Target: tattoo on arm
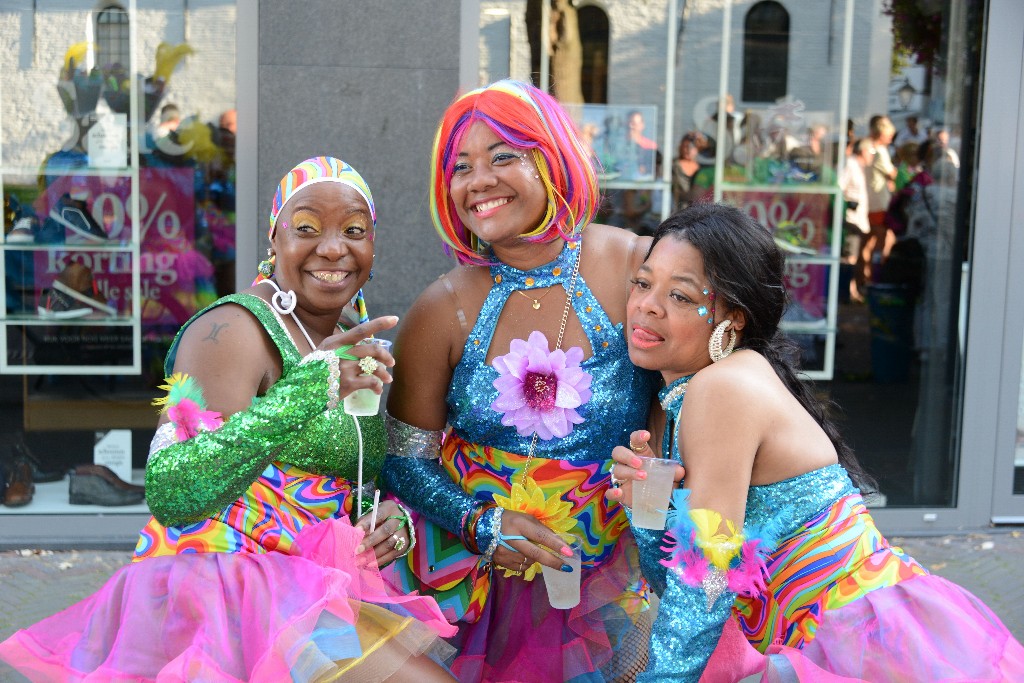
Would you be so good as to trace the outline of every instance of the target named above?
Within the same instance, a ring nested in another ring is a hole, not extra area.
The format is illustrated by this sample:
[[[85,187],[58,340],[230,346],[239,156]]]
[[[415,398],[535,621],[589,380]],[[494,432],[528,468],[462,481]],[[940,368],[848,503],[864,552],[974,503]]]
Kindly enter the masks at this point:
[[[215,343],[219,343],[218,342],[217,336],[222,329],[227,327],[229,325],[227,323],[221,324],[213,323],[212,328],[208,336],[203,339],[203,341],[210,340]]]

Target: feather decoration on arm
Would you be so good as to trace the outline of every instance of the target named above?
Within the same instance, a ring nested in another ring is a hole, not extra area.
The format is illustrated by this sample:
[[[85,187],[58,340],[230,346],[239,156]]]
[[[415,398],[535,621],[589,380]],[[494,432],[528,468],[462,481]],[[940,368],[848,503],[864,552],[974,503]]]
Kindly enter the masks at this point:
[[[164,379],[167,383],[158,387],[168,392],[167,396],[153,400],[152,405],[163,406],[159,412],[165,413],[175,428],[175,437],[179,442],[187,440],[195,436],[201,431],[214,431],[224,424],[220,412],[206,410],[206,404],[201,387],[193,377],[181,372]]]
[[[661,563],[674,570],[684,583],[694,586],[702,586],[709,574],[722,573],[730,591],[740,595],[752,596],[766,589],[765,560],[777,544],[779,535],[775,527],[751,528],[739,531],[731,520],[724,519],[717,512],[707,509],[690,510],[688,502],[689,490],[679,489],[673,495],[673,510],[670,514],[670,528],[665,535],[666,544],[661,548],[669,554]]]

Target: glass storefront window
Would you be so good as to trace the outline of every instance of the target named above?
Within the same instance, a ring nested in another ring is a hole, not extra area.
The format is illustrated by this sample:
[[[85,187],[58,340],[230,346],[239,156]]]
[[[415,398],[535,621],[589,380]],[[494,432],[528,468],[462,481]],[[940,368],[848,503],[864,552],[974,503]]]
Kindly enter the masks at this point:
[[[714,198],[743,207],[771,230],[788,258],[787,278],[793,298],[784,326],[803,349],[803,366],[819,392],[835,401],[846,436],[881,486],[876,506],[955,506],[959,451],[958,413],[962,397],[963,331],[967,316],[964,284],[969,273],[975,128],[985,3],[964,0],[945,2],[789,1],[677,3],[628,0],[603,6],[594,25],[585,24],[591,3],[578,3],[576,21],[551,21],[548,64],[555,93],[574,91],[565,84],[592,78],[599,60],[602,87],[584,87],[583,120],[588,107],[658,106],[656,129],[673,131],[671,145],[657,137],[656,157],[671,170],[671,190],[653,180],[649,186],[619,187],[620,178],[604,178],[606,198],[602,220],[644,234],[660,222],[662,193],[671,191],[671,207]],[[546,32],[526,1],[481,2],[480,83],[508,75],[540,83],[542,71],[538,57]],[[844,191],[848,165],[859,164],[869,184],[873,165],[885,155],[892,160],[893,176],[879,181],[879,192],[864,208],[864,228],[875,222],[879,249],[865,252],[858,224],[850,222],[856,199]],[[875,117],[891,122],[893,137],[875,137],[861,161],[854,159],[853,142],[869,139]],[[902,225],[885,221],[890,197],[906,186]],[[675,63],[674,89],[666,100],[664,65]],[[673,55],[663,32],[667,21],[675,27],[678,46]],[[565,28],[579,22],[578,36]],[[607,35],[607,44],[587,49]]]
[[[116,2],[6,3],[0,8],[0,38],[11,48],[0,55],[4,77],[0,89],[0,194],[4,199],[2,283],[3,305],[0,369],[0,438],[27,450],[44,470],[59,470],[91,461],[99,434],[113,428],[134,430],[131,448],[135,467],[141,469],[157,415],[149,404],[163,380],[163,357],[179,326],[200,308],[234,288],[235,2],[212,2],[174,7],[146,0]],[[39,484],[38,501],[18,511],[32,512],[67,501],[67,482]]]

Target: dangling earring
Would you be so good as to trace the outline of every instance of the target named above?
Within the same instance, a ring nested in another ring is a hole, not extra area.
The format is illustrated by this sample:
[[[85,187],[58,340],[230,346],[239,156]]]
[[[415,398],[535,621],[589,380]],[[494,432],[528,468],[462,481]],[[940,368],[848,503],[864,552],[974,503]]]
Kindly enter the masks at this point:
[[[260,262],[259,262],[257,270],[264,278],[269,279],[272,277],[275,271],[275,266],[272,249],[268,249],[268,258]]]
[[[373,280],[374,274],[374,272],[372,268],[369,273],[369,275],[367,279],[368,282]]]
[[[716,363],[722,360],[733,352],[736,342],[737,336],[735,330],[731,328],[731,320],[726,319],[717,325],[712,334],[708,344],[709,355],[712,361]],[[725,331],[728,328],[730,340],[727,346],[723,348],[722,343]]]

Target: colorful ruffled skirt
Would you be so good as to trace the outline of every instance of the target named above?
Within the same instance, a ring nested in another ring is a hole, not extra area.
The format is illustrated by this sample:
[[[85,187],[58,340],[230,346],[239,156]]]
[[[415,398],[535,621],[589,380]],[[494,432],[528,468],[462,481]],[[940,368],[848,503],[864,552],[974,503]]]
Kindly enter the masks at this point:
[[[554,496],[572,505],[568,515],[577,521],[583,547],[580,605],[568,610],[551,608],[541,574],[530,582],[519,576],[508,576],[465,549],[458,538],[421,518],[417,522],[417,549],[384,576],[402,591],[416,591],[435,598],[450,621],[459,623],[459,635],[449,640],[460,652],[450,668],[461,682],[529,681],[533,683],[631,680],[646,666],[648,644],[653,616],[647,596],[647,585],[640,572],[638,552],[622,507],[603,498],[608,485],[607,460],[581,464],[534,457],[528,473],[549,499]],[[441,461],[448,474],[476,499],[491,501],[495,495],[510,496],[510,482],[520,482],[527,457],[466,442],[450,432],[442,448]]]
[[[813,640],[801,649],[778,645],[769,647],[762,680],[771,682],[908,681],[1024,681],[1024,648],[985,604],[960,586],[933,574],[902,581],[896,585],[871,592],[838,609],[825,611]]]
[[[120,569],[96,594],[0,642],[0,658],[36,681],[319,681],[323,680],[380,681],[395,673],[410,658],[426,654],[439,662],[450,658],[453,649],[441,639],[455,634],[432,599],[395,593],[382,582],[370,550],[357,557],[354,550],[364,535],[345,519],[329,519],[300,529],[288,553],[193,553],[149,558]]]

